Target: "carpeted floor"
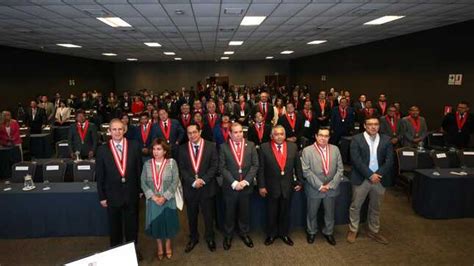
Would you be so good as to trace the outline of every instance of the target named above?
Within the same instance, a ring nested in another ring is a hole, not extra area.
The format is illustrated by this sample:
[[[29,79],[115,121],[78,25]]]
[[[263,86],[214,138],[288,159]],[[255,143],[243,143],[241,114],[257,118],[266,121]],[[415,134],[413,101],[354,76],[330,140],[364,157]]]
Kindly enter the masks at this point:
[[[200,242],[190,254],[184,254],[188,231],[185,214],[181,215],[181,232],[174,242],[174,255],[172,259],[158,262],[155,255],[155,241],[144,235],[142,227],[139,238],[139,247],[145,259],[139,265],[171,264],[176,265],[322,265],[395,265],[474,265],[474,219],[438,220],[430,220],[417,216],[413,211],[406,197],[402,192],[392,189],[387,191],[382,211],[381,231],[390,241],[389,245],[381,245],[366,237],[364,228],[354,244],[348,244],[345,240],[347,226],[336,226],[335,236],[337,243],[336,247],[330,246],[319,234],[314,245],[307,244],[304,229],[296,229],[291,235],[295,243],[293,247],[286,246],[281,240],[276,240],[274,244],[268,247],[263,244],[265,234],[255,231],[251,235],[256,246],[252,249],[247,248],[238,238],[234,238],[233,245],[230,251],[224,251],[222,247],[222,235],[217,234],[217,251],[213,253],[209,252],[204,241]],[[63,238],[13,240],[0,240],[0,266],[13,265],[60,265],[106,249],[108,244],[108,237],[69,237]],[[143,225],[143,211],[141,211],[141,220]]]

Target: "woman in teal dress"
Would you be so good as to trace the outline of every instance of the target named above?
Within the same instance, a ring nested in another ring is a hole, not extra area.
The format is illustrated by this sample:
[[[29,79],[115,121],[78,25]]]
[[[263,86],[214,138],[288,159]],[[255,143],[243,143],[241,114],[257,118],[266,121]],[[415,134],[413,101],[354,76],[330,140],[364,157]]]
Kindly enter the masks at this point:
[[[170,259],[172,255],[171,239],[175,237],[179,229],[179,222],[176,204],[175,195],[179,180],[179,175],[178,166],[175,160],[169,158],[171,154],[170,146],[163,139],[155,139],[152,144],[152,158],[148,160],[144,163],[141,177],[141,186],[146,198],[146,212],[145,233],[157,240],[157,254],[160,261],[163,257],[164,252],[163,245],[163,240],[165,240],[166,257]]]

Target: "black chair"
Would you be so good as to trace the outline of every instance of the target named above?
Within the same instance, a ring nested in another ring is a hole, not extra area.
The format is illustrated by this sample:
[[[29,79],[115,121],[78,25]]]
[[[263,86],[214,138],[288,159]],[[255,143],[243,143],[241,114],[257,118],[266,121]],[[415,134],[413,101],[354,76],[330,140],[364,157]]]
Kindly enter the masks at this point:
[[[409,147],[404,147],[396,150],[396,153],[399,167],[398,172],[397,184],[404,188],[409,200],[411,199],[411,193],[413,180],[415,176],[414,170],[417,169],[418,163],[418,153],[417,149]]]
[[[10,182],[15,183],[23,183],[24,181],[24,177],[27,175],[31,175],[33,179],[36,171],[36,162],[26,161],[22,161],[24,162],[15,163],[12,167],[12,175],[10,181]]]
[[[74,162],[73,167],[73,178],[74,182],[82,182],[85,180],[91,181],[95,181],[95,162],[84,160],[82,161],[78,161]]]
[[[43,164],[43,181],[47,180],[51,182],[64,182],[64,180],[67,164],[61,161],[53,160]]]
[[[447,152],[443,151],[436,150],[432,150],[430,153],[430,155],[433,161],[435,168],[450,168],[450,163]]]
[[[459,159],[461,163],[461,167],[474,168],[474,151],[470,151],[464,150],[466,151],[459,151],[458,153]]]
[[[56,142],[56,157],[59,158],[71,158],[71,150],[70,148],[67,140],[63,140]]]
[[[441,149],[441,148],[446,146],[445,137],[443,133],[439,132],[431,132],[433,133],[429,133],[427,137],[428,147],[432,149]]]

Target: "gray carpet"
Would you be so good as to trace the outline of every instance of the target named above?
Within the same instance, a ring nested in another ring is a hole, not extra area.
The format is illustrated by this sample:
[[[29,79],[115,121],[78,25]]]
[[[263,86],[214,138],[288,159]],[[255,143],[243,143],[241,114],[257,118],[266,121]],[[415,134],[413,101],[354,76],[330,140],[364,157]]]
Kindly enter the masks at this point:
[[[263,244],[264,234],[258,231],[251,234],[255,244],[253,249],[247,248],[238,238],[234,238],[233,245],[230,251],[224,251],[222,247],[222,236],[217,232],[217,251],[213,253],[209,252],[204,241],[200,242],[190,254],[184,254],[188,231],[185,214],[181,212],[181,232],[173,243],[175,256],[170,260],[157,261],[155,253],[155,241],[144,235],[142,227],[139,236],[139,247],[144,257],[140,265],[155,265],[159,263],[169,265],[285,265],[394,265],[474,265],[474,219],[438,220],[430,220],[422,218],[414,213],[405,195],[399,191],[392,189],[387,191],[382,210],[381,231],[390,241],[389,245],[381,245],[366,237],[364,226],[360,233],[355,244],[348,244],[345,240],[347,226],[337,226],[335,231],[336,247],[330,246],[319,234],[314,245],[307,244],[303,229],[294,230],[291,235],[295,243],[293,247],[286,246],[281,240],[276,240],[274,244],[268,247]],[[21,240],[0,240],[0,266],[13,265],[59,265],[107,249],[108,237],[68,237],[66,238],[29,239]],[[143,211],[142,210],[140,219],[143,226]]]

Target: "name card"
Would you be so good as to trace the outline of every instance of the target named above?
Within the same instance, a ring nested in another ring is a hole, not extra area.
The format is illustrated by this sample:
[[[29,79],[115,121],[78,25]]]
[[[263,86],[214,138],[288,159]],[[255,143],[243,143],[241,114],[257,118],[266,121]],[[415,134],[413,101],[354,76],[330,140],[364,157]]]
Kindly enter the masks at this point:
[[[55,171],[59,170],[59,165],[50,165],[46,166],[46,171]]]
[[[91,169],[90,165],[79,165],[77,169],[80,170],[91,170]]]
[[[438,153],[437,155],[436,153],[436,158],[440,159],[441,158],[447,158],[447,157],[446,153]]]
[[[474,154],[474,152],[472,151],[466,151],[462,153],[464,154],[463,155],[473,156]]]
[[[29,167],[27,166],[16,166],[15,169],[17,171],[28,171],[29,169]]]
[[[132,118],[132,121],[138,122],[139,120],[139,118]]]
[[[44,130],[50,130],[52,129],[48,126],[44,127]]]
[[[439,136],[437,137],[442,136],[443,136],[443,133],[432,133],[432,136]]]
[[[28,130],[28,127],[20,127],[20,130]]]
[[[402,154],[404,156],[412,157],[415,156],[415,152],[411,151],[403,151]]]
[[[69,146],[68,143],[59,143],[58,146],[62,147],[67,146]]]
[[[105,128],[109,128],[109,124],[105,124],[101,125],[101,127]]]
[[[20,138],[25,138],[26,136],[27,135],[24,134],[20,135]]]

